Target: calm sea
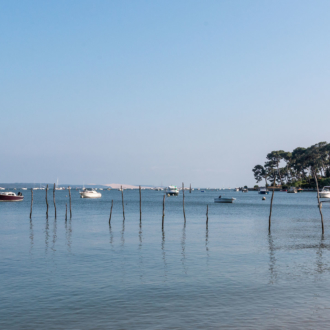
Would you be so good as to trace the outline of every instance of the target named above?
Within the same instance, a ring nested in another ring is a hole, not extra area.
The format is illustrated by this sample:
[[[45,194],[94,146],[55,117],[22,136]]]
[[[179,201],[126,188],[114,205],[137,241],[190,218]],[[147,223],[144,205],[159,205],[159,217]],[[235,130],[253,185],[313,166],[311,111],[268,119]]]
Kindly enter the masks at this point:
[[[269,194],[264,202],[257,193],[198,191],[186,194],[186,226],[182,215],[182,196],[166,198],[165,229],[161,230],[163,192],[142,190],[142,225],[139,220],[139,193],[135,190],[124,190],[125,222],[122,215],[121,192],[115,190],[102,192],[102,199],[80,199],[78,191],[72,190],[72,219],[65,220],[65,205],[68,201],[68,191],[56,191],[57,217],[55,221],[51,190],[49,194],[49,220],[45,216],[45,191],[34,191],[33,220],[29,220],[30,192],[25,190],[25,200],[21,203],[0,203],[0,329],[284,329],[325,329],[330,323],[330,204],[324,204],[325,236],[321,237],[321,226],[315,193],[291,194],[275,192],[271,235],[268,234]],[[235,204],[214,204],[212,199],[220,194],[238,198]],[[111,227],[108,222],[112,198],[114,202]],[[207,229],[205,221],[206,205],[209,204],[209,221]]]

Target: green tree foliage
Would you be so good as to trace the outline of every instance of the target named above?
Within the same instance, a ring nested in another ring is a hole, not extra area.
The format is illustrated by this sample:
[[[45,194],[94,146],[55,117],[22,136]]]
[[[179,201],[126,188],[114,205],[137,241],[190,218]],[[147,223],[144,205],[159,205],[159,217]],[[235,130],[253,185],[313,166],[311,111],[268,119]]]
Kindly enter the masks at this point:
[[[324,187],[324,183],[329,181],[330,175],[330,145],[326,142],[320,142],[307,148],[298,147],[291,152],[280,150],[273,151],[267,154],[264,165],[257,164],[252,170],[257,183],[264,179],[267,187],[268,181],[272,184],[275,183],[287,186],[294,186],[315,187],[315,177],[317,177],[320,185]]]

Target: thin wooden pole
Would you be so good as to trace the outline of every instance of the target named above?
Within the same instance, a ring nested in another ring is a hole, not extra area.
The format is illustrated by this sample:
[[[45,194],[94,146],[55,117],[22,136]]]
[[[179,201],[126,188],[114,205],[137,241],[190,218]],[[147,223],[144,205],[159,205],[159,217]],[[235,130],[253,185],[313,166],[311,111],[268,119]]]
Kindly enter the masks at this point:
[[[191,193],[192,192],[191,183],[190,186],[189,193]]]
[[[140,202],[139,200],[140,204],[139,203],[140,206],[140,223],[142,219],[142,199],[141,186],[139,186],[139,194]]]
[[[185,196],[184,183],[182,183],[182,187],[183,197],[183,209],[184,221],[186,221],[185,210]]]
[[[207,203],[206,217],[206,226],[208,226],[208,205]]]
[[[125,216],[124,205],[124,200],[123,189],[121,185],[122,202],[123,214],[123,222],[125,220]]]
[[[163,200],[163,207],[162,222],[162,229],[164,229],[164,224],[165,210],[165,196],[166,196],[164,193]]]
[[[31,200],[30,215],[30,220],[32,217],[32,213],[33,199],[33,190],[31,187]]]
[[[70,220],[72,217],[72,210],[71,195],[71,187],[70,186],[68,187],[69,191],[69,199],[70,213]]]
[[[112,214],[113,205],[113,201],[112,199],[110,211],[109,221],[109,225],[110,225]]]
[[[53,199],[55,214],[55,220],[56,218],[56,209],[55,194],[55,184],[54,182],[53,193]]]
[[[46,219],[48,219],[48,212],[49,208],[48,199],[48,183],[46,189],[46,194],[45,198],[46,200]]]
[[[66,210],[65,217],[65,221],[67,221],[67,202],[66,204]]]
[[[317,195],[319,211],[321,216],[322,233],[323,236],[324,232],[324,224],[322,210],[321,211],[322,207],[322,202],[320,202],[319,191],[318,183],[317,179],[316,172],[314,172],[314,176],[316,184],[317,191]]]

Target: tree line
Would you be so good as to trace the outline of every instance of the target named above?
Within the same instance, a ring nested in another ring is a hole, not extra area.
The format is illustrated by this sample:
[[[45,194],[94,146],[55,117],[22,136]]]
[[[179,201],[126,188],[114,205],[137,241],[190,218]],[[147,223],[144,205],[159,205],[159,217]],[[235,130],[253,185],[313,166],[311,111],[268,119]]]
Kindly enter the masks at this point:
[[[281,150],[273,151],[267,154],[264,165],[257,164],[252,170],[257,183],[264,180],[266,187],[269,181],[272,185],[293,186],[307,188],[316,186],[317,184],[321,186],[330,185],[330,143],[324,142],[320,142],[307,148],[298,147],[291,152]]]

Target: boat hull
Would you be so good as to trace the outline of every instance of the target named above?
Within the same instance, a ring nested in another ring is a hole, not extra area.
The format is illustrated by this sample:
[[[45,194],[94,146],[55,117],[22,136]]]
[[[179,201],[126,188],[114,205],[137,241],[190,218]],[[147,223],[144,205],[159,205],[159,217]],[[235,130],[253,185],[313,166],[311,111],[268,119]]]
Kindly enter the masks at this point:
[[[24,197],[25,196],[12,196],[0,195],[0,202],[18,202],[23,201]]]
[[[319,192],[320,199],[321,198],[330,198],[330,192]]]
[[[100,193],[95,193],[91,194],[87,193],[80,193],[80,197],[83,198],[91,198],[89,199],[101,198],[102,194]]]
[[[237,199],[233,198],[215,198],[214,201],[214,203],[232,203]]]

